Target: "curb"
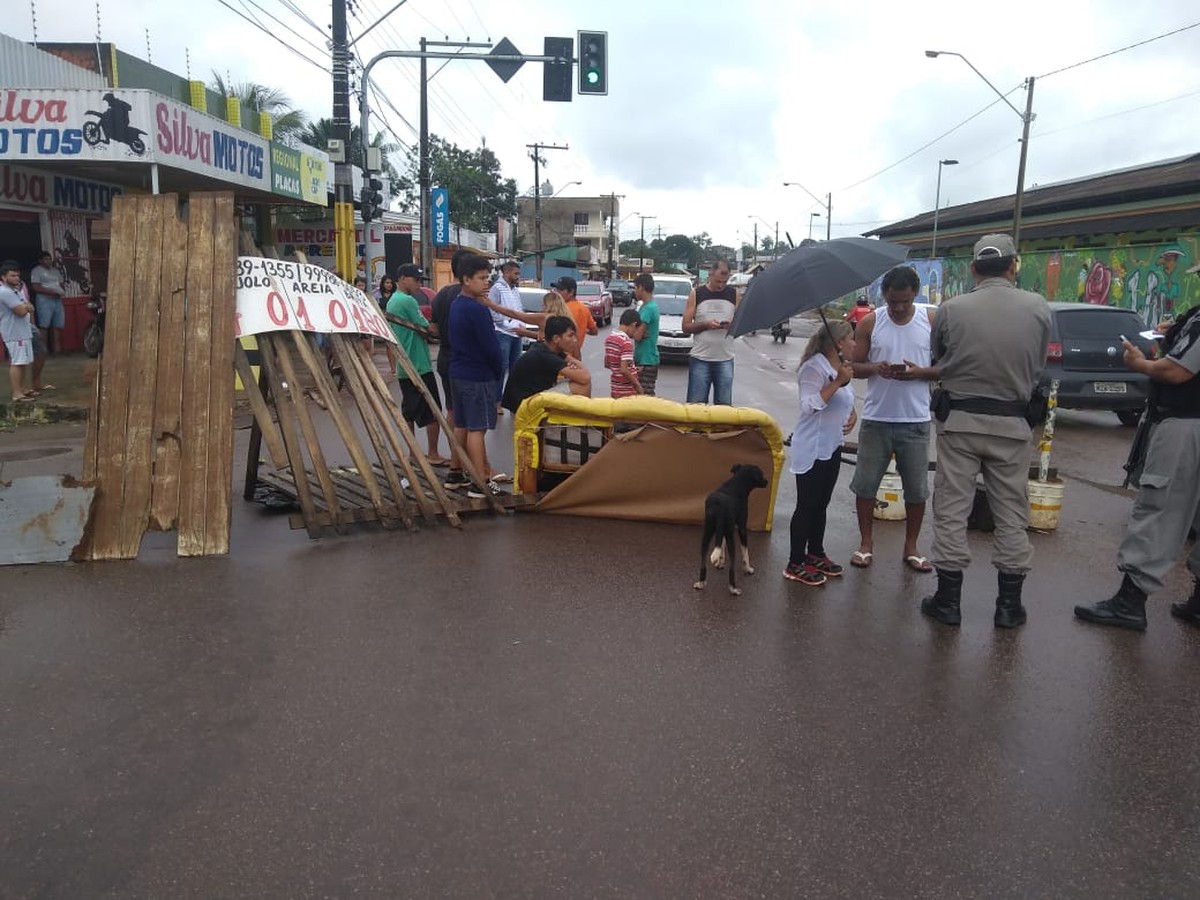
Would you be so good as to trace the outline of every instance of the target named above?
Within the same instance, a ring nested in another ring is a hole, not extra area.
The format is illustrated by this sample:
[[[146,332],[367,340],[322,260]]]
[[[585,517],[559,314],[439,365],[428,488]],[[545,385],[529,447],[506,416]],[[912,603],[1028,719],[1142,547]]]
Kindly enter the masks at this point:
[[[14,403],[10,402],[0,403],[0,430],[11,430],[20,425],[50,424],[64,422],[86,422],[89,416],[89,410],[85,408],[41,403]]]

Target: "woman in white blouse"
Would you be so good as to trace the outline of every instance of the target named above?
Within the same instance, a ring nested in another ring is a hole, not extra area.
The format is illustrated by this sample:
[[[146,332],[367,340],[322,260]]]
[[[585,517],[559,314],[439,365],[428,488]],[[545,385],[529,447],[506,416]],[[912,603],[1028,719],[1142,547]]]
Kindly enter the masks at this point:
[[[797,375],[799,391],[799,419],[792,435],[790,470],[797,478],[797,505],[791,521],[791,545],[789,562],[783,574],[785,578],[812,586],[821,585],[830,577],[840,576],[844,569],[829,558],[824,549],[826,514],[839,474],[842,440],[856,423],[855,394],[850,384],[853,374],[850,362],[855,347],[852,326],[844,321],[831,321],[812,336],[805,350]]]

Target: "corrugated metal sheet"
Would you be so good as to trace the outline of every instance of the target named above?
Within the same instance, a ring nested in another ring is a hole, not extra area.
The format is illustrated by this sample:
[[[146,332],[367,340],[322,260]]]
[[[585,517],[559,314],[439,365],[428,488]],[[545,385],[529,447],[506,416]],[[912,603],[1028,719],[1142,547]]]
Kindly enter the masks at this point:
[[[106,88],[105,79],[98,74],[76,66],[58,57],[40,50],[22,41],[0,33],[0,84],[10,88]]]

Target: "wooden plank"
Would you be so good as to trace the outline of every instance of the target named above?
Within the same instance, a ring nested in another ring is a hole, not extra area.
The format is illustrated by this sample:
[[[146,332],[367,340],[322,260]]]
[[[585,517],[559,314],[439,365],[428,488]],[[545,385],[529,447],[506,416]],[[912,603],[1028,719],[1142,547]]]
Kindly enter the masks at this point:
[[[416,458],[418,465],[429,484],[448,521],[455,527],[461,527],[461,523],[448,496],[441,478],[437,476],[425,453],[421,449],[416,435],[409,426],[391,394],[386,383],[372,365],[368,370],[368,376],[384,406],[383,414],[388,416],[410,448],[412,457]],[[418,377],[415,383],[429,406],[442,421],[441,412],[422,380]],[[402,351],[387,343],[386,348],[389,360],[395,365],[396,354],[407,357]],[[417,484],[417,479],[409,475],[411,483]],[[416,371],[410,366],[405,373]]]
[[[206,481],[208,477],[209,389],[213,287],[213,256],[215,203],[213,194],[195,194],[190,198],[188,216],[185,327],[181,415],[182,440],[179,489],[177,551],[180,556],[203,555]]]
[[[368,390],[361,368],[364,364],[360,356],[361,346],[357,338],[348,338],[336,333],[333,337],[335,353],[344,371],[353,398],[361,416],[370,441],[380,462],[385,464],[385,473],[394,498],[398,504],[406,503],[398,475],[393,467],[372,407],[366,394]],[[387,528],[387,522],[382,516],[382,495],[373,471],[369,465],[357,465],[365,483],[372,496],[372,501],[381,512],[381,523]],[[410,520],[404,523],[409,530],[415,530],[415,524]]]
[[[297,429],[296,416],[293,404],[293,390],[285,386],[277,359],[276,334],[263,334],[258,336],[263,368],[267,375],[279,420],[280,430],[286,447],[289,464],[297,491],[297,496],[310,538],[320,537],[320,526],[316,520],[316,505],[305,474],[306,466]],[[301,396],[300,403],[306,402]]]
[[[279,335],[275,345],[281,370],[293,396],[297,398],[294,408],[324,499],[324,505],[336,515],[340,508],[319,438],[309,412],[308,404],[300,389],[300,380],[292,359],[287,335]],[[290,336],[306,343],[305,335],[295,332],[290,332]]]
[[[163,257],[161,282],[157,357],[158,363],[153,429],[154,461],[149,526],[157,531],[175,528],[179,502],[179,475],[181,451],[181,429],[184,335],[184,315],[187,261],[187,224],[179,216],[174,203],[168,216],[164,211]]]
[[[256,423],[267,446],[272,463],[277,468],[282,468],[288,465],[286,450],[259,382],[253,375],[245,350],[237,343],[234,356],[236,372],[242,380],[250,407]]]
[[[216,194],[214,217],[213,288],[209,398],[209,424],[210,434],[208,455],[209,489],[205,495],[203,551],[207,556],[228,554],[232,516],[233,446],[233,410],[235,390],[234,353],[236,342],[236,277],[238,232],[232,191]]]
[[[138,242],[135,259],[135,287],[131,341],[129,407],[126,434],[127,447],[120,529],[120,556],[129,560],[136,557],[150,518],[151,486],[154,475],[154,425],[164,238],[164,230],[168,215],[174,217],[178,199],[175,194],[147,197],[139,211]]]
[[[315,379],[316,385],[356,468],[368,472],[374,492],[382,497],[378,483],[370,469],[370,464],[365,451],[353,426],[341,403],[337,389],[327,368],[312,350],[304,335],[297,333],[295,337],[295,346]],[[401,512],[400,521],[411,531],[416,527],[411,518],[411,509],[402,494],[395,502]],[[350,344],[339,344],[338,336],[334,336],[335,353],[344,353],[342,348]],[[393,527],[394,520],[389,517],[383,520],[384,527]]]
[[[93,393],[85,435],[85,440],[82,463],[82,469],[83,481],[90,484],[95,482],[98,463],[98,451],[101,386],[101,368],[99,364],[95,368],[93,388]]]
[[[414,437],[401,417],[399,425],[386,406],[383,397],[392,398],[366,350],[359,350],[360,371],[364,379],[365,392],[364,396],[371,406],[390,447],[391,455],[387,461],[392,469],[392,458],[401,465],[409,484],[419,484],[419,478],[411,463],[412,455],[428,464]],[[424,492],[415,492],[414,496],[426,519],[436,525],[438,509]],[[402,444],[401,436],[407,445]],[[432,466],[428,471],[432,475]]]
[[[126,428],[129,406],[130,368],[136,250],[138,239],[138,217],[145,197],[122,195],[114,199],[110,249],[105,348],[100,358],[99,412],[97,428],[95,481],[97,486],[88,559],[119,558],[119,532],[126,452]]]

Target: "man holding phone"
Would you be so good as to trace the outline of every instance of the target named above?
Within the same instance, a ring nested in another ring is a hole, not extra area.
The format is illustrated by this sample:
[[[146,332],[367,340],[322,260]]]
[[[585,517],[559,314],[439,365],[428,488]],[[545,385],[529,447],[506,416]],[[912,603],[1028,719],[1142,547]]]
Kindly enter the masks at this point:
[[[930,381],[937,378],[937,369],[931,366],[931,335],[934,310],[913,305],[920,288],[919,276],[911,266],[899,265],[885,274],[881,286],[886,305],[872,311],[859,322],[855,334],[855,349],[852,361],[855,377],[868,379],[860,427],[858,453],[851,490],[855,494],[860,546],[851,556],[851,565],[863,569],[873,560],[873,516],[878,488],[894,454],[904,493],[906,524],[902,561],[909,569],[924,573],[934,571],[931,562],[917,551],[917,543],[926,510],[930,431]]]
[[[734,369],[734,354],[732,342],[728,337],[728,328],[736,308],[737,298],[736,289],[728,284],[731,274],[729,263],[719,258],[710,271],[706,284],[690,291],[681,326],[684,333],[694,335],[693,346],[690,352],[686,403],[709,403],[710,389],[714,405],[732,405],[732,389]]]

